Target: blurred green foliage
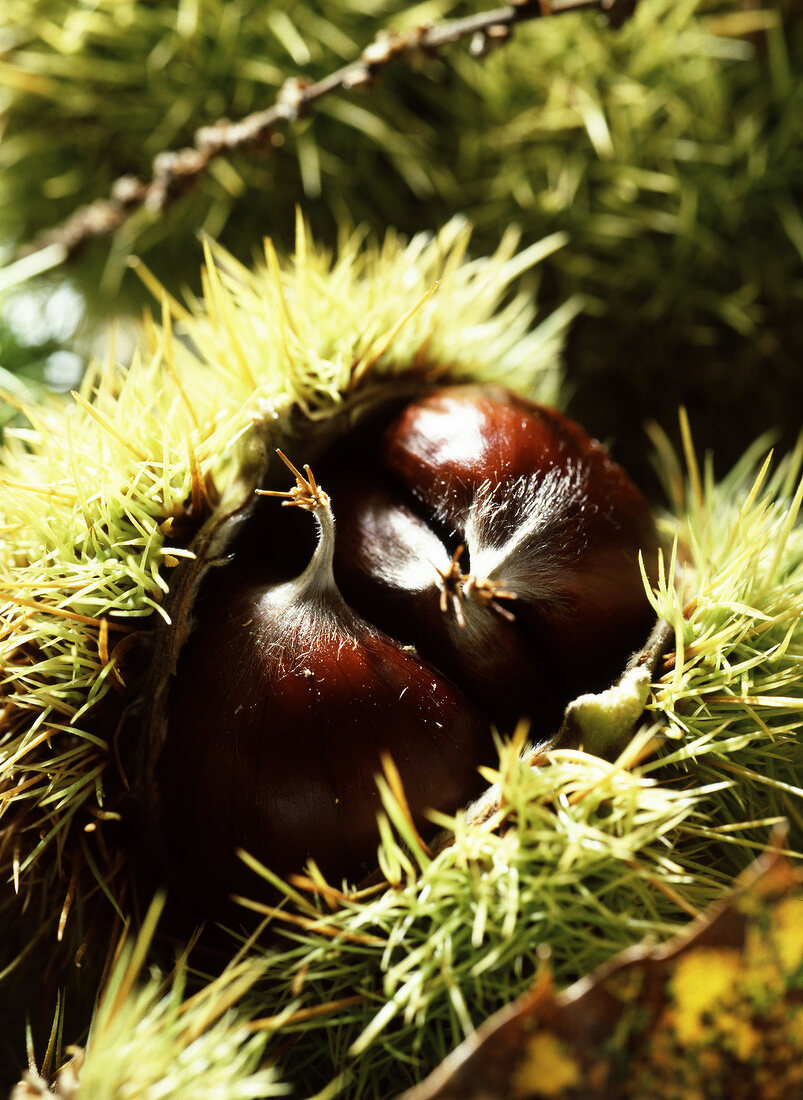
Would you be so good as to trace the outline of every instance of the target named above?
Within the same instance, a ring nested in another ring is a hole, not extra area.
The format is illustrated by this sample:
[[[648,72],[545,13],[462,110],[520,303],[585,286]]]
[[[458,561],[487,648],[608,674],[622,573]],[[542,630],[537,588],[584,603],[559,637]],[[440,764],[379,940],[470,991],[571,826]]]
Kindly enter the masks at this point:
[[[508,222],[521,224],[526,244],[560,228],[570,233],[570,244],[548,262],[543,290],[550,306],[579,291],[588,304],[569,341],[568,374],[576,392],[571,410],[599,435],[616,440],[618,456],[636,467],[643,461],[642,421],[655,417],[671,430],[680,401],[689,404],[699,442],[714,445],[724,469],[758,433],[773,426],[791,441],[800,423],[803,334],[803,18],[794,0],[642,0],[632,21],[614,32],[594,13],[548,19],[518,27],[510,43],[481,60],[461,43],[417,64],[395,64],[372,89],[326,97],[309,118],[278,133],[272,150],[217,161],[203,184],[162,218],[140,210],[107,246],[88,248],[77,273],[96,310],[139,308],[143,294],[125,270],[125,257],[135,251],[173,288],[197,283],[198,232],[209,232],[247,262],[268,233],[284,248],[292,247],[293,206],[300,201],[318,239],[333,241],[344,220],[411,231],[438,226],[458,210],[476,222],[475,250],[491,251]],[[108,194],[113,179],[129,171],[148,178],[153,155],[190,142],[196,127],[270,105],[287,76],[318,78],[355,58],[383,25],[401,27],[476,11],[481,6],[437,0],[407,8],[397,0],[262,3],[250,0],[6,0],[0,50],[0,234],[19,243],[70,214],[77,205]]]
[[[13,399],[23,402],[29,401],[41,393],[45,374],[48,355],[55,353],[58,349],[54,342],[48,341],[44,344],[27,345],[21,342],[7,323],[0,318],[0,390]],[[7,399],[0,406],[0,429],[16,416],[16,409]]]

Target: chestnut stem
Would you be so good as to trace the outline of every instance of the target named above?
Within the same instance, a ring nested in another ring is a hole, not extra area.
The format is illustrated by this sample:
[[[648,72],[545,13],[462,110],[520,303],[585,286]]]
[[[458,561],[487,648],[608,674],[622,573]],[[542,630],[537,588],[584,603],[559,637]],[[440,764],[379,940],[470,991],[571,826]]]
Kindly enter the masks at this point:
[[[284,506],[297,506],[315,512],[321,507],[325,508],[329,507],[329,497],[318,485],[308,463],[304,467],[306,478],[278,447],[276,452],[279,457],[295,476],[297,484],[290,491],[262,490],[256,490],[257,495],[269,496],[284,498],[283,502]]]
[[[516,593],[502,587],[488,578],[480,580],[475,574],[467,574],[462,577],[462,590],[465,597],[472,600],[480,605],[489,607],[503,618],[510,622],[515,621],[515,615],[508,609],[498,602],[501,599],[517,599]]]
[[[450,602],[460,628],[466,627],[462,607],[463,596],[462,583],[465,577],[459,565],[459,559],[463,552],[465,546],[459,545],[454,553],[449,565],[444,571],[435,566],[440,579],[440,608],[443,613],[447,613]]]
[[[283,498],[283,506],[299,507],[313,513],[318,527],[318,542],[314,553],[306,568],[295,583],[302,587],[339,593],[334,577],[333,563],[335,540],[335,524],[329,496],[318,484],[309,465],[305,463],[303,475],[281,450],[277,449],[278,456],[296,477],[296,485],[288,491],[256,489],[257,495]]]
[[[481,606],[488,607],[510,623],[515,620],[514,614],[497,601],[501,599],[517,599],[516,593],[501,587],[489,578],[480,579],[473,573],[463,573],[458,562],[465,548],[461,543],[456,550],[447,569],[443,570],[435,566],[440,579],[440,608],[443,613],[447,613],[450,603],[460,627],[464,628],[466,624],[463,609],[463,603],[466,598]]]

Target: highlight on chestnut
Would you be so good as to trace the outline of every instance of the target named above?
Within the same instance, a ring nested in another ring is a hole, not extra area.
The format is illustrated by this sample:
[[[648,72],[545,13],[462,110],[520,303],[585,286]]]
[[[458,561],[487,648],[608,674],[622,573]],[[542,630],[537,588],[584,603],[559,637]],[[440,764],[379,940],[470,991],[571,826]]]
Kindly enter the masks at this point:
[[[327,876],[358,880],[375,868],[380,800],[375,780],[388,756],[399,773],[414,828],[427,835],[429,810],[453,812],[477,796],[483,783],[477,768],[495,759],[494,733],[509,733],[525,718],[535,742],[555,737],[566,704],[579,693],[606,688],[648,634],[653,616],[644,588],[639,558],[651,577],[657,552],[656,530],[645,498],[599,443],[564,415],[497,386],[455,385],[432,390],[356,430],[302,469],[281,455],[296,482],[289,490],[262,489],[233,541],[202,582],[168,696],[165,734],[154,764],[161,829],[172,879],[213,903],[255,885],[237,854],[242,848],[280,875],[298,871],[312,858]]]

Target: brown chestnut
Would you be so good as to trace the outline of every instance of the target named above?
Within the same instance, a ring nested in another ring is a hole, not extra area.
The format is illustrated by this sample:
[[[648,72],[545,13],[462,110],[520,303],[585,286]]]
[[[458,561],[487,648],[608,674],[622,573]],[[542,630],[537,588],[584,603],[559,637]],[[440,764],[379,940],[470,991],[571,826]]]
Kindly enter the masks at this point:
[[[433,523],[466,547],[467,596],[484,598],[489,590],[513,593],[516,623],[539,654],[548,654],[557,690],[565,695],[602,686],[621,666],[625,654],[643,640],[653,618],[640,575],[639,552],[643,555],[648,577],[654,573],[657,543],[654,521],[645,498],[598,442],[562,414],[498,387],[456,386],[437,390],[405,406],[385,432],[381,450],[383,462],[400,487],[421,504]]]
[[[343,601],[332,574],[334,523],[329,501],[307,470],[290,496],[293,503],[314,513],[320,537],[309,565],[295,581],[267,584],[252,564],[244,574],[235,560],[211,583],[199,608],[196,626],[183,649],[171,695],[168,734],[158,767],[162,824],[174,869],[185,882],[202,882],[213,898],[238,889],[253,892],[256,882],[237,859],[235,850],[243,848],[279,873],[298,870],[312,857],[329,876],[362,874],[376,863],[378,795],[376,780],[387,752],[399,771],[415,823],[423,828],[427,808],[452,811],[476,794],[481,781],[476,768],[491,755],[490,726],[467,697],[438,672],[361,618]]]

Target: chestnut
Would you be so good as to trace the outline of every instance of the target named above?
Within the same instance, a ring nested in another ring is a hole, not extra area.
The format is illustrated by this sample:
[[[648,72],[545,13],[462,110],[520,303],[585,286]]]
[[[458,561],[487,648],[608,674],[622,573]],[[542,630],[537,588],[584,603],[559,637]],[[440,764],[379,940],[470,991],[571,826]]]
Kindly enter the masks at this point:
[[[424,508],[431,522],[466,547],[467,596],[483,599],[497,590],[515,595],[515,624],[540,655],[549,654],[550,678],[566,702],[572,694],[603,687],[622,666],[624,656],[645,638],[653,617],[642,583],[638,556],[641,552],[648,577],[654,577],[658,543],[652,514],[643,495],[598,442],[565,416],[502,388],[485,386],[455,386],[438,389],[407,405],[385,431],[381,447],[382,461],[401,489]]]
[[[315,515],[320,538],[311,560],[299,577],[281,584],[267,583],[252,563],[244,572],[235,561],[214,578],[199,606],[196,625],[182,651],[171,694],[168,733],[158,766],[162,826],[170,851],[170,862],[182,885],[203,882],[206,896],[216,900],[235,889],[253,893],[256,881],[235,856],[241,847],[278,873],[297,871],[312,857],[326,874],[360,876],[376,864],[378,796],[376,777],[382,770],[382,754],[389,754],[400,774],[415,824],[424,828],[426,809],[453,811],[477,793],[481,782],[477,767],[492,755],[489,724],[472,702],[440,673],[359,616],[344,601],[333,579],[334,521],[329,500],[307,468],[290,494],[278,494]]]

